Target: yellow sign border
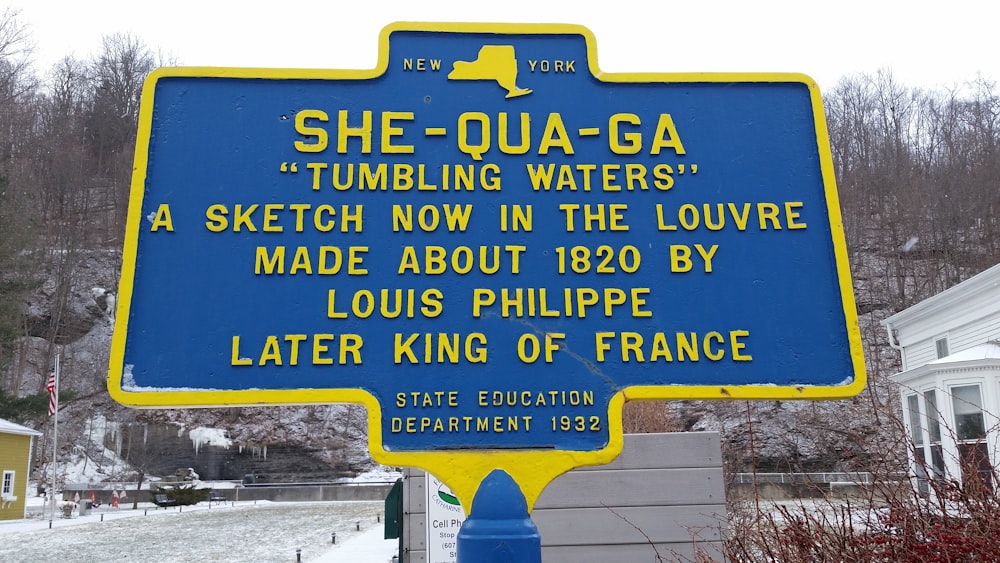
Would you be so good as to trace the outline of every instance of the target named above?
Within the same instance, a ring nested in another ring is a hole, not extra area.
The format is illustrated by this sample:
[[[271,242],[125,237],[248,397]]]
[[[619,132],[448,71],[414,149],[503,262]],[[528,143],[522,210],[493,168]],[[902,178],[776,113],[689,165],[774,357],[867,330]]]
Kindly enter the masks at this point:
[[[530,510],[546,485],[560,474],[580,466],[607,464],[618,456],[622,447],[622,407],[627,400],[764,399],[834,399],[851,397],[861,392],[866,384],[866,372],[827,127],[819,88],[808,75],[791,73],[606,73],[598,69],[596,39],[587,27],[569,24],[525,24],[394,22],[380,32],[377,67],[369,70],[286,69],[199,67],[161,68],[151,73],[143,86],[119,292],[118,306],[109,362],[108,386],[110,395],[119,403],[138,408],[162,408],[354,403],[367,407],[370,451],[373,458],[384,465],[419,467],[437,476],[458,496],[467,512],[480,481],[495,468],[507,471],[521,487]],[[624,389],[613,396],[608,410],[609,442],[603,449],[594,451],[542,450],[449,450],[418,452],[385,450],[382,446],[381,406],[374,396],[362,389],[303,389],[295,390],[127,391],[123,389],[124,356],[135,271],[155,89],[158,80],[167,77],[220,77],[266,79],[369,79],[379,77],[388,69],[390,35],[399,31],[453,32],[457,33],[579,35],[586,39],[589,69],[594,77],[606,83],[651,82],[725,82],[802,83],[810,90],[821,169],[854,374],[851,384],[840,386],[789,386],[767,385],[727,386],[637,386]]]

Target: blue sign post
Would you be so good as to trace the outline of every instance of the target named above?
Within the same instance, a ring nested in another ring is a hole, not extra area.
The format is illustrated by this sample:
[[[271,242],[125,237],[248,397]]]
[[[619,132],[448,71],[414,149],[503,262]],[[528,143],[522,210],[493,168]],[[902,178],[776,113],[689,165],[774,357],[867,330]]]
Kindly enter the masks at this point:
[[[137,408],[356,402],[368,407],[371,454],[382,463],[423,466],[442,478],[468,506],[482,480],[499,468],[521,486],[529,510],[547,482],[569,468],[612,460],[621,448],[621,404],[631,399],[832,398],[852,396],[864,387],[864,365],[819,88],[806,76],[790,74],[604,74],[597,68],[595,41],[584,27],[556,25],[396,24],[382,32],[379,66],[369,71],[195,68],[165,68],[154,72],[145,85],[109,383],[114,398]]]

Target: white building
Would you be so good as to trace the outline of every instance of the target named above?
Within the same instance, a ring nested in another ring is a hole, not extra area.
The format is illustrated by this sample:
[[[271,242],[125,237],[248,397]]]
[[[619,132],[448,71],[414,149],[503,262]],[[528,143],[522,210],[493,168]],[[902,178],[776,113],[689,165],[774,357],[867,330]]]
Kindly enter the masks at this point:
[[[1000,264],[882,321],[889,334],[890,344],[902,353],[902,371],[891,378],[900,385],[905,425],[912,442],[911,461],[918,477],[933,477],[966,483],[974,471],[992,485],[992,476],[999,465],[1000,417]],[[927,481],[921,478],[921,489],[927,491]]]

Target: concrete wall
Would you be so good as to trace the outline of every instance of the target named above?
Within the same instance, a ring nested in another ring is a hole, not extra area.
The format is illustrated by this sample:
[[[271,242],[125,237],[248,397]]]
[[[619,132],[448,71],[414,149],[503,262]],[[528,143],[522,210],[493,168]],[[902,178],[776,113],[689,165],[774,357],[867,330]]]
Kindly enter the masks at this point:
[[[235,500],[238,490],[238,497],[240,501],[249,500],[269,500],[279,502],[306,501],[384,501],[392,487],[392,483],[378,484],[313,485],[293,486],[244,487],[237,489],[221,490],[217,491],[231,500]]]
[[[738,473],[733,475],[727,491],[730,500],[743,499],[758,499],[772,501],[781,501],[793,499],[820,498],[867,498],[874,493],[874,475],[866,473],[827,472],[829,473]]]
[[[242,501],[265,500],[279,502],[322,501],[383,501],[392,487],[392,483],[364,483],[362,484],[257,486],[219,489],[212,491],[226,497],[228,501]],[[88,498],[92,490],[95,494],[95,500],[102,504],[111,504],[112,490],[91,489],[83,485],[68,485],[63,492],[63,499],[70,500],[78,492],[82,498]],[[136,492],[134,488],[126,488],[127,494],[126,504],[131,504],[135,498]],[[149,490],[143,490],[139,498],[140,502],[152,502]],[[208,487],[205,483],[202,487]]]
[[[670,561],[692,558],[694,541],[709,554],[719,555],[721,547],[721,528],[726,522],[725,492],[719,435],[711,432],[626,435],[622,454],[611,464],[574,470],[553,481],[541,495],[532,516],[542,538],[542,555],[544,563],[626,563],[663,560]],[[404,563],[426,563],[426,495],[423,472],[410,471],[404,482]]]

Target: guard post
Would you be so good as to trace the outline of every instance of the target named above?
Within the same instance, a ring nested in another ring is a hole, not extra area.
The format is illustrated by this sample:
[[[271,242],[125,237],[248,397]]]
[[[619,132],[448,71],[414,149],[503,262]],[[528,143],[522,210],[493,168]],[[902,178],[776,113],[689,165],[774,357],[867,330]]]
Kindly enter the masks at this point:
[[[139,408],[354,403],[367,407],[370,452],[379,463],[420,467],[443,479],[469,513],[456,539],[457,558],[465,563],[542,560],[530,510],[546,484],[572,467],[610,462],[621,450],[623,402],[644,399],[829,399],[853,396],[865,385],[863,357],[822,102],[815,82],[800,74],[610,74],[598,69],[596,41],[587,28],[571,25],[398,23],[382,30],[377,67],[369,70],[206,68],[161,68],[152,73],[144,86],[108,387],[115,400]],[[662,67],[679,53],[666,47]]]

